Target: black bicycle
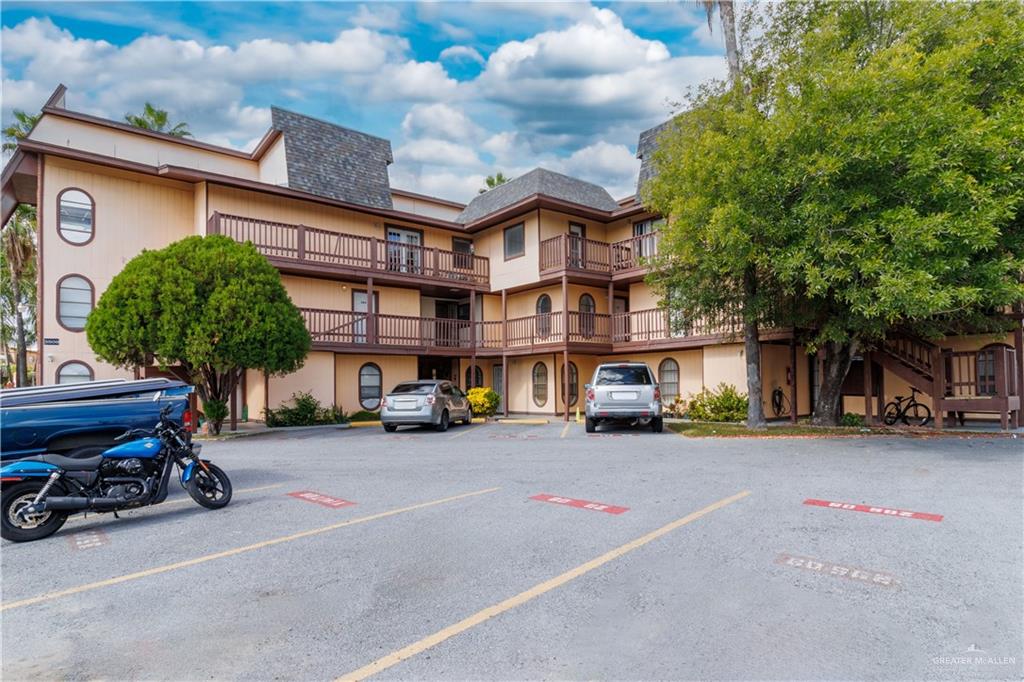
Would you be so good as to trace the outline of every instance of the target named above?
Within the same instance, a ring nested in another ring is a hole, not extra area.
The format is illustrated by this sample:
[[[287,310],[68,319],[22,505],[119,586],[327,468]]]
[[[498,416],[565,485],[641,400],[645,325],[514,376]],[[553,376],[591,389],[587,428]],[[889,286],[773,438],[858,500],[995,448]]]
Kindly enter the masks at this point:
[[[771,394],[771,407],[775,417],[780,417],[790,412],[790,402],[782,387],[775,387]]]
[[[900,396],[895,396],[895,400],[887,404],[884,409],[883,420],[886,425],[892,426],[898,421],[902,421],[905,425],[924,426],[931,420],[932,415],[929,406],[916,401],[916,394],[921,392],[917,389],[911,386],[911,396],[907,398]]]

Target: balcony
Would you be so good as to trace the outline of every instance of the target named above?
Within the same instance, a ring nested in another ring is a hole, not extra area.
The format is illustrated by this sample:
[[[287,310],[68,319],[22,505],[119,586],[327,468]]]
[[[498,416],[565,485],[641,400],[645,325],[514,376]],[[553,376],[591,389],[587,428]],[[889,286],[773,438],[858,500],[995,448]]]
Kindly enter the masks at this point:
[[[672,325],[668,313],[660,308],[611,315],[570,311],[565,316],[561,311],[515,318],[505,321],[481,321],[474,323],[463,320],[303,308],[302,313],[313,340],[314,350],[452,355],[499,355],[503,353],[520,355],[557,350],[567,346],[573,352],[607,353],[667,347],[695,347],[732,338],[738,338],[743,328],[738,320],[730,317],[686,325]]]
[[[643,273],[646,269],[645,259],[649,258],[657,253],[659,238],[657,231],[612,243],[600,242],[575,235],[563,234],[542,241],[540,245],[540,271],[542,275],[564,272],[568,274],[605,276],[615,278],[626,278]]]
[[[489,262],[487,258],[469,254],[337,232],[301,225],[282,223],[215,212],[208,224],[208,233],[226,235],[239,242],[250,242],[279,269],[295,274],[346,277],[377,277],[381,282],[434,284],[489,291]]]

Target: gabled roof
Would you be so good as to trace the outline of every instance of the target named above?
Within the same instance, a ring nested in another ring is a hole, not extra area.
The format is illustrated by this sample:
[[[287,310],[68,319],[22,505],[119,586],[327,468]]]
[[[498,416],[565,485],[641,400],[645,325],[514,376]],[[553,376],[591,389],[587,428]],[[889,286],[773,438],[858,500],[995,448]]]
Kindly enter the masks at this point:
[[[533,196],[545,196],[585,207],[607,212],[614,211],[620,207],[605,189],[595,184],[541,168],[537,168],[521,176],[487,191],[474,198],[456,218],[456,222],[468,224],[499,211]]]
[[[637,158],[641,159],[641,165],[637,185],[637,195],[640,195],[641,189],[645,182],[655,175],[652,159],[653,154],[657,148],[658,137],[667,129],[674,119],[669,120],[642,132],[638,139]]]
[[[272,107],[272,127],[283,134],[289,187],[325,197],[373,207],[391,209],[393,205],[391,195],[387,167],[393,160],[390,141],[290,111]]]

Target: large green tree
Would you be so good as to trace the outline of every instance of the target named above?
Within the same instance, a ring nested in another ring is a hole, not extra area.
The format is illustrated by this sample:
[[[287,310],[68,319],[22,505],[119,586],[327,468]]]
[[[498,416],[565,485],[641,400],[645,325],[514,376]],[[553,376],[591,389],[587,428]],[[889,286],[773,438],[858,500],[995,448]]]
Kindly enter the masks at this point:
[[[177,137],[193,137],[186,122],[170,123],[168,111],[157,108],[149,102],[145,102],[142,114],[136,114],[127,113],[124,117],[126,122],[135,127],[168,134]]]
[[[806,330],[804,340],[812,350],[822,348],[825,366],[814,418],[820,424],[836,420],[841,386],[854,355],[897,333],[933,337],[952,331],[998,329],[1000,311],[1022,299],[1024,160],[1024,9],[1019,3],[871,2],[850,3],[810,1],[768,5],[744,70],[752,95],[737,106],[728,93],[705,89],[663,144],[651,197],[682,236],[669,242],[668,261],[709,271],[724,263],[751,263],[771,286],[775,298],[793,303],[780,320]],[[681,294],[690,298],[724,296],[715,290]],[[707,286],[712,278],[688,275],[690,283]]]
[[[246,369],[259,370],[273,375],[290,373],[302,366],[311,342],[302,317],[282,285],[278,271],[250,244],[241,244],[223,236],[189,237],[157,251],[145,251],[130,261],[111,282],[87,320],[86,329],[89,344],[101,359],[120,367],[131,368],[156,362],[163,366],[181,365],[194,379],[213,431],[219,433],[228,401]]]

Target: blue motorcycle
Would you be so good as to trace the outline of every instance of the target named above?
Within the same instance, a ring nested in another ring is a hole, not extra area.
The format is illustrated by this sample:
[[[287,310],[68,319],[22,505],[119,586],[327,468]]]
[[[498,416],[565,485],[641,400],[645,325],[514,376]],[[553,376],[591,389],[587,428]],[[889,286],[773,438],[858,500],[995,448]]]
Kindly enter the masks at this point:
[[[169,405],[160,412],[159,421],[153,430],[133,429],[119,436],[116,441],[128,441],[93,457],[73,458],[50,454],[31,457],[11,463],[0,469],[2,488],[0,511],[0,536],[15,543],[45,538],[61,528],[69,514],[77,512],[113,512],[161,503],[166,499],[171,472],[176,463],[180,471],[180,483],[198,504],[209,509],[220,509],[230,502],[232,490],[228,477],[221,469],[200,457],[201,445],[192,443],[190,434],[180,425],[167,418],[173,406]]]

